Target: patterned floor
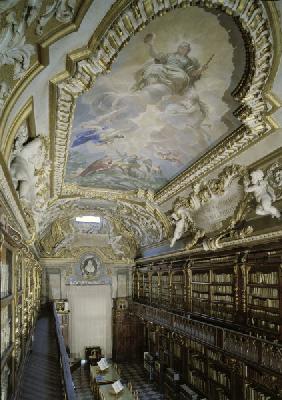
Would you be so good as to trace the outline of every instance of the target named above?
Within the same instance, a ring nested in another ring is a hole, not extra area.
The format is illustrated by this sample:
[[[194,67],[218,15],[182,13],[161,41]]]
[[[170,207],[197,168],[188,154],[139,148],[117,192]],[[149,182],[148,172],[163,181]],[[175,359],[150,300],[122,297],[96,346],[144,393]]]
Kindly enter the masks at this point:
[[[93,400],[94,398],[90,388],[89,379],[89,370],[85,369],[83,366],[79,368],[72,374],[75,387],[76,390],[77,400]]]
[[[139,397],[140,400],[162,400],[163,396],[157,391],[153,383],[150,383],[148,378],[144,370],[142,365],[136,364],[123,363],[118,365],[121,370],[121,375],[122,381],[125,385],[128,381],[132,383],[133,389],[138,391]],[[89,387],[89,371],[82,367],[76,370],[73,374],[73,380],[76,388],[77,400],[93,400],[93,395]]]
[[[142,364],[120,363],[122,364],[118,364],[121,370],[121,376],[124,383],[131,382],[134,390],[138,390],[138,395],[140,400],[159,400],[163,399],[163,395],[158,391],[154,383],[149,382],[148,374],[145,371]]]

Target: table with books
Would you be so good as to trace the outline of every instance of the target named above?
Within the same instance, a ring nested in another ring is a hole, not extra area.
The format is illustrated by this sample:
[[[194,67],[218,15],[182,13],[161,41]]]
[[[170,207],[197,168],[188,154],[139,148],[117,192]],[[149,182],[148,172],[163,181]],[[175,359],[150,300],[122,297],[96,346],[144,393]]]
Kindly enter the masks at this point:
[[[99,387],[103,385],[111,384],[120,379],[120,377],[116,369],[111,365],[109,365],[109,367],[103,371],[100,370],[99,366],[90,366],[90,382],[91,388],[95,395],[95,398],[98,398],[99,392]]]
[[[132,392],[125,386],[123,388],[120,392],[116,394],[113,388],[112,384],[109,384],[105,385],[99,386],[99,400],[112,400],[116,399],[121,400],[134,400],[134,396]]]

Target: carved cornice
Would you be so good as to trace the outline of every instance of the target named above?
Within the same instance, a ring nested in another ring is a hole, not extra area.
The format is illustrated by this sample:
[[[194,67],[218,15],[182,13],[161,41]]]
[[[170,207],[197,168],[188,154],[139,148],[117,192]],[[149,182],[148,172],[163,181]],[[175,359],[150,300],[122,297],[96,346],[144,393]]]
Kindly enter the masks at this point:
[[[250,247],[261,244],[278,242],[282,240],[282,230],[278,230],[273,232],[258,234],[254,234],[247,237],[240,239],[222,241],[221,248],[214,250],[214,252],[231,249],[246,247]],[[169,259],[174,258],[185,256],[203,254],[203,249],[200,245],[192,249],[187,249],[178,251],[174,251],[166,254],[158,255],[152,257],[148,257],[140,258],[136,261],[140,264],[146,264],[149,262],[156,262]]]
[[[154,200],[159,204],[164,202],[187,186],[259,140],[271,131],[272,120],[265,117],[266,106],[264,96],[264,89],[269,79],[273,58],[272,33],[268,24],[267,15],[262,2],[247,2],[243,4],[229,0],[221,1],[208,1],[202,0],[196,5],[219,8],[235,18],[242,32],[247,52],[248,65],[238,87],[234,90],[233,95],[242,105],[237,112],[237,117],[242,121],[243,125],[189,168],[162,189],[156,193]],[[88,51],[84,49],[69,56],[68,71],[64,76],[57,77],[53,83],[56,89],[57,116],[54,127],[55,137],[55,151],[53,189],[55,195],[60,195],[62,189],[63,177],[75,103],[77,97],[93,86],[97,76],[110,70],[112,64],[119,52],[136,32],[140,30],[155,17],[169,11],[177,6],[182,7],[195,4],[191,1],[183,0],[173,6],[169,3],[159,3],[151,1],[128,1],[119,2],[112,7],[97,29],[90,42]]]

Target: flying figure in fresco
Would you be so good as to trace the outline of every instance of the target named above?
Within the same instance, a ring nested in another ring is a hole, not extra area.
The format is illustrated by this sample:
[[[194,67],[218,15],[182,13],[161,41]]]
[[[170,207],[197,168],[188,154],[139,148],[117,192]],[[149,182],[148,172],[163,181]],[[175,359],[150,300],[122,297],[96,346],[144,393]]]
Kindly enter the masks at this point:
[[[176,152],[168,151],[164,152],[158,151],[157,153],[160,159],[169,161],[173,163],[175,163],[179,165],[182,165],[182,163],[179,159],[179,154],[175,153]]]
[[[113,163],[112,159],[108,158],[109,157],[105,157],[101,159],[99,159],[97,160],[92,163],[84,170],[78,175],[82,177],[90,175],[95,172],[109,170],[107,169],[111,169]]]
[[[91,142],[99,146],[108,144],[112,144],[116,139],[120,139],[124,138],[124,135],[118,134],[107,134],[103,132],[99,132],[93,129],[90,129],[82,131],[76,135],[75,139],[72,144],[71,147],[76,147],[88,142]]]
[[[214,55],[210,58],[206,64],[201,67],[199,62],[196,58],[188,56],[191,50],[190,44],[186,41],[181,42],[174,53],[160,53],[155,49],[154,44],[155,34],[149,33],[144,37],[144,42],[149,48],[149,53],[153,60],[151,60],[144,64],[143,67],[136,72],[135,77],[136,81],[132,88],[133,91],[138,91],[151,86],[161,85],[169,89],[171,95],[183,95],[187,88],[193,85],[194,82],[200,78],[202,74],[207,68]]]

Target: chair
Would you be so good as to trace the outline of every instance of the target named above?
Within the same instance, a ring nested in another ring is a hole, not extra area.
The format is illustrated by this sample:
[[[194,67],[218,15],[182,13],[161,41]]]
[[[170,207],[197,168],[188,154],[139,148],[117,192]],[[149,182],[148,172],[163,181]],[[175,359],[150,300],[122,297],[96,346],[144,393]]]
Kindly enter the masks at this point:
[[[139,400],[138,390],[137,392],[137,390],[133,392],[133,394],[134,400]]]

